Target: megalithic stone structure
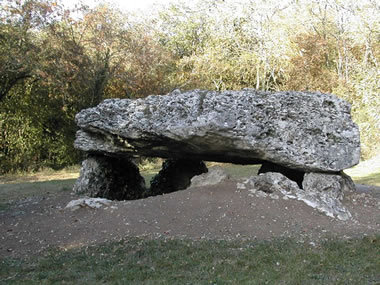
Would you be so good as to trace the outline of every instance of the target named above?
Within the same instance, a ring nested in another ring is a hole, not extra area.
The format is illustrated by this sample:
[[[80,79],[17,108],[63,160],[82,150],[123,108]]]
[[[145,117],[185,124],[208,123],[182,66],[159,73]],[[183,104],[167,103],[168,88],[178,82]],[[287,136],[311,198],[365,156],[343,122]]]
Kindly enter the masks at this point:
[[[79,129],[75,143],[76,148],[88,152],[129,157],[145,156],[169,158],[193,159],[244,164],[252,164],[268,161],[288,168],[311,172],[320,172],[335,173],[359,163],[360,151],[360,143],[358,126],[351,119],[349,104],[333,95],[319,93],[299,92],[278,92],[274,93],[251,90],[217,92],[211,91],[194,90],[189,92],[170,94],[163,96],[150,96],[144,99],[131,100],[127,99],[109,99],[95,107],[83,110],[75,117]]]
[[[159,157],[179,161],[194,161],[188,165],[205,161],[227,162],[241,164],[263,164],[262,173],[279,172],[291,179],[295,171],[298,185],[302,188],[304,173],[322,173],[340,175],[341,171],[358,164],[360,156],[360,140],[358,127],[351,119],[351,107],[349,103],[331,94],[304,92],[264,92],[251,89],[245,89],[238,91],[216,91],[196,90],[185,92],[176,91],[165,95],[152,95],[142,99],[108,99],[95,107],[83,110],[75,117],[79,129],[76,135],[75,147],[89,154],[91,160],[106,160],[107,168],[115,161],[129,160],[138,157]],[[80,178],[74,188],[83,192],[86,188],[94,189],[89,180]],[[82,170],[88,178],[94,170],[88,171]],[[167,173],[176,173],[168,168]],[[143,185],[134,181],[132,185]],[[83,167],[94,164],[84,163]],[[134,165],[130,170],[136,172]],[[119,162],[114,167],[121,167]],[[122,189],[131,189],[132,186],[126,187]],[[113,189],[106,189],[108,194]],[[91,196],[98,196],[91,191]],[[166,181],[164,177],[159,180]]]

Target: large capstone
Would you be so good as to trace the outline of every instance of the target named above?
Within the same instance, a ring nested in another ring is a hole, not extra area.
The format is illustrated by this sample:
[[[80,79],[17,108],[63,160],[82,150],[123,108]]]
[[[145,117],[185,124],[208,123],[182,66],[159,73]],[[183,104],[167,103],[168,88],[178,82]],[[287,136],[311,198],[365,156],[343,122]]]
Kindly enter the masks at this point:
[[[90,155],[87,159],[83,161],[79,177],[74,186],[74,191],[78,194],[93,197],[107,198],[113,200],[130,200],[142,198],[145,190],[145,179],[140,175],[139,170],[133,162],[125,158],[119,158],[96,155]]]
[[[328,94],[304,92],[261,92],[249,89],[240,91],[227,91],[221,92],[196,90],[183,93],[177,92],[163,96],[150,96],[144,99],[131,100],[127,99],[110,99],[93,108],[82,110],[75,118],[80,129],[77,133],[75,147],[86,152],[123,157],[135,157],[140,156],[227,162],[243,164],[255,164],[267,161],[288,168],[306,172],[321,172],[336,173],[359,163],[360,149],[359,130],[351,118],[349,104],[333,95]]]

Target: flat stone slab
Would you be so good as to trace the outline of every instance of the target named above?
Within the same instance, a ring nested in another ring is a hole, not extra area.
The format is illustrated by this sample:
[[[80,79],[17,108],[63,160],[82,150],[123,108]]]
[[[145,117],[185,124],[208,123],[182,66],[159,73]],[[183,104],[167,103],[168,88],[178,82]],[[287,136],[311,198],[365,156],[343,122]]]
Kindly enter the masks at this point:
[[[101,198],[81,198],[79,199],[70,201],[65,208],[66,209],[70,209],[71,211],[75,211],[82,208],[97,209],[103,207],[107,207],[111,205],[112,201],[107,199]]]
[[[109,99],[95,107],[83,110],[76,115],[76,122],[80,128],[76,136],[75,147],[86,152],[115,156],[136,157],[140,156],[187,159],[237,163],[242,164],[255,164],[267,161],[290,168],[310,172],[337,172],[355,165],[360,161],[360,142],[358,126],[352,121],[350,113],[351,107],[349,103],[330,94],[303,92],[261,92],[250,89],[238,91],[226,91],[222,92],[195,90],[183,93],[176,91],[167,95],[150,96],[144,99],[131,100],[127,99]]]

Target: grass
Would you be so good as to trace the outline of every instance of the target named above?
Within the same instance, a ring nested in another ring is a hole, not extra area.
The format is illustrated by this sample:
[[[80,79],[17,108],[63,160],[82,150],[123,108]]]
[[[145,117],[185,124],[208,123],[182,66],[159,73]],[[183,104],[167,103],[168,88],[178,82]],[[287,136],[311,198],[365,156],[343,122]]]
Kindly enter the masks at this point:
[[[75,182],[79,175],[79,166],[75,166],[58,171],[54,171],[51,169],[44,169],[40,171],[31,173],[19,173],[8,175],[4,175],[0,176],[0,211],[6,210],[15,202],[19,200],[26,199],[37,196],[53,195],[62,191],[71,191]],[[144,170],[142,174],[146,181],[148,186],[150,185],[150,180],[160,169],[151,167]]]
[[[11,174],[4,175],[0,175],[0,184],[11,184],[31,182],[36,182],[56,180],[75,179],[79,176],[79,169],[80,169],[79,165],[75,165],[64,169],[59,171],[56,171],[52,169],[48,168],[35,172],[22,172]]]
[[[364,161],[359,164],[351,169],[345,170],[346,173],[352,177],[355,182],[355,183],[362,184],[372,185],[380,187],[380,155],[378,155],[367,161]]]
[[[39,182],[28,182],[18,183],[0,184],[0,211],[6,210],[17,201],[33,197],[50,195],[54,195],[60,192],[65,191],[70,192],[76,179],[67,179],[63,180],[54,180]]]
[[[379,237],[345,241],[331,240],[318,246],[313,246],[307,243],[301,244],[291,240],[280,240],[272,242],[237,241],[150,240],[134,238],[102,245],[64,251],[51,251],[39,258],[35,257],[28,260],[5,259],[1,261],[0,272],[0,284],[7,284],[380,284],[380,261],[378,257],[380,253]]]
[[[380,168],[378,173],[376,173],[370,174],[362,177],[358,177],[355,179],[354,177],[354,181],[359,184],[373,185],[376,186],[380,187]]]
[[[213,166],[220,166],[233,178],[240,179],[238,178],[250,177],[256,175],[257,175],[259,169],[261,165],[239,165],[228,163],[215,163],[211,162],[206,164],[208,168],[212,167]]]

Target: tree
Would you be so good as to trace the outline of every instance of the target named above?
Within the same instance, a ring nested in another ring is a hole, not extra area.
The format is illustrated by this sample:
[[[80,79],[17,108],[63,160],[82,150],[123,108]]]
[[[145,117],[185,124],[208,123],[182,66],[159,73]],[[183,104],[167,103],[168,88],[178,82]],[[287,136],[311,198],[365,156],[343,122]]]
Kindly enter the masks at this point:
[[[2,12],[0,15],[0,71],[0,101],[4,98],[15,85],[21,81],[28,80],[37,80],[39,76],[38,69],[36,65],[40,49],[35,37],[38,30],[55,21],[59,14],[55,7],[57,7],[57,3],[44,0],[38,0],[16,1],[7,0],[0,4]]]

